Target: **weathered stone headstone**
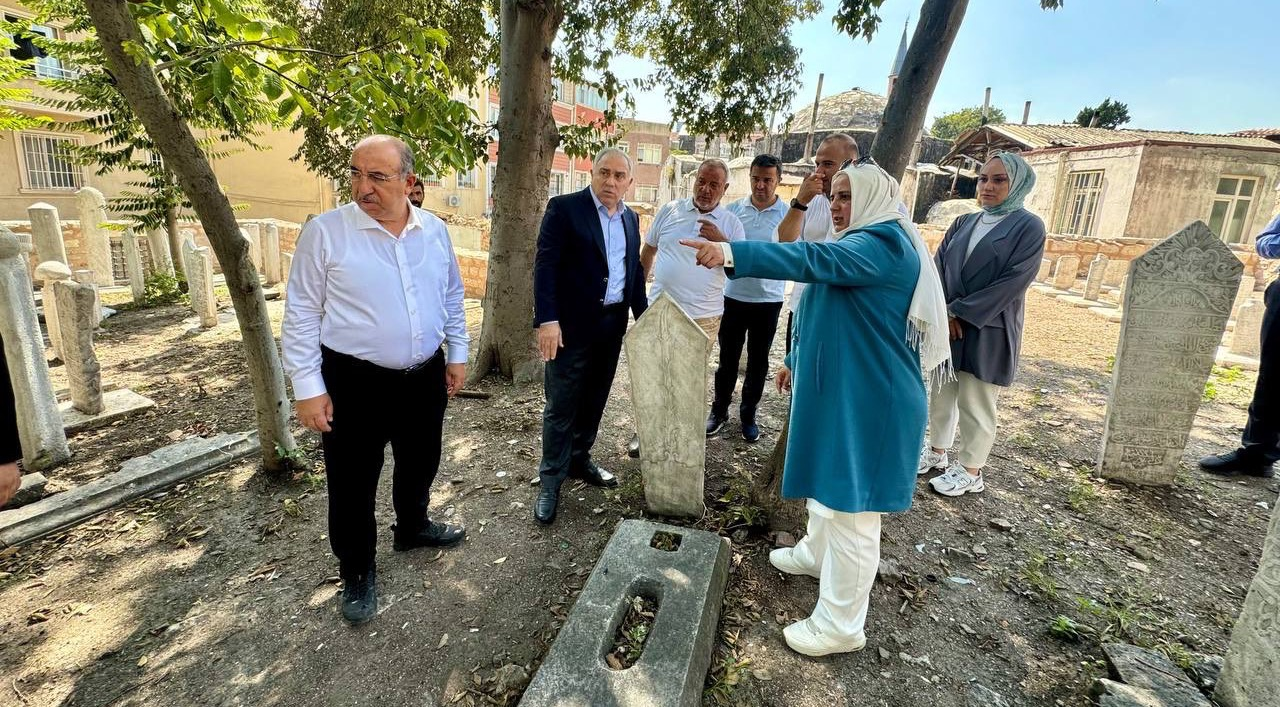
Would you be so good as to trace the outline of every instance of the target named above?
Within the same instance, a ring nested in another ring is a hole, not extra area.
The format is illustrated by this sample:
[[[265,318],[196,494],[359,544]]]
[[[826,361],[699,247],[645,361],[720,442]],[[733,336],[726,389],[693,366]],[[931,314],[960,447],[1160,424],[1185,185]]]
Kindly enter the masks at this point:
[[[1280,498],[1273,509],[1257,572],[1250,585],[1244,604],[1231,635],[1230,646],[1213,696],[1222,707],[1273,707],[1280,704],[1280,636]]]
[[[1101,477],[1140,484],[1172,485],[1223,334],[1243,266],[1229,248],[1198,220],[1163,241],[1133,261],[1124,294],[1121,333],[1116,355],[1099,467]]]
[[[172,277],[176,274],[167,232],[164,228],[154,228],[146,230],[146,236],[151,256],[153,274],[164,274]]]
[[[1254,298],[1246,301],[1238,310],[1230,348],[1230,353],[1255,358],[1259,358],[1261,351],[1261,327],[1265,308],[1262,302]]]
[[[81,237],[88,264],[88,269],[93,271],[99,286],[114,286],[110,234],[102,227],[108,220],[106,210],[106,200],[102,193],[93,187],[83,187],[76,192],[81,228]]]
[[[281,253],[281,268],[283,276],[280,283],[282,293],[287,291],[287,285],[292,266],[293,257],[293,253]]]
[[[17,236],[0,225],[0,333],[6,356],[9,375],[13,388],[24,466],[30,471],[47,469],[65,462],[70,454],[44,354],[43,340],[32,294],[32,284],[27,268],[27,254],[32,248],[29,238]]]
[[[731,550],[727,541],[713,533],[637,520],[622,521],[607,545],[544,661],[523,695],[520,707],[696,707],[701,705],[704,682],[710,665]],[[642,596],[658,603],[638,660],[626,669],[613,669],[603,658],[612,650],[615,634],[627,611],[630,597]]]
[[[1036,282],[1047,283],[1049,279],[1052,270],[1053,262],[1050,258],[1042,258],[1035,280]]]
[[[103,394],[100,375],[101,369],[93,348],[93,332],[97,323],[93,319],[94,292],[91,286],[68,280],[53,283],[52,288],[56,293],[56,304],[58,311],[58,322],[61,329],[64,353],[63,358],[69,385],[72,406],[84,414],[95,415],[103,410]]]
[[[32,230],[32,237],[38,262],[55,261],[68,263],[58,210],[53,206],[42,202],[27,207]]]
[[[1111,287],[1120,287],[1127,275],[1130,261],[1112,259],[1108,261],[1104,276],[1104,285]]]
[[[136,235],[132,228],[128,228],[121,235],[126,270],[128,275],[133,302],[138,303],[143,300],[145,292],[145,276],[139,247]]]
[[[1090,264],[1087,276],[1084,294],[1084,299],[1088,300],[1097,301],[1099,297],[1104,280],[1108,260],[1106,256],[1098,253]]]
[[[1233,312],[1253,297],[1256,284],[1256,278],[1251,275],[1243,275],[1233,303]]]
[[[241,229],[241,233],[249,242],[249,251],[250,257],[256,271],[262,274],[264,267],[263,246],[263,238],[261,224],[256,222],[250,222],[242,225]]]
[[[46,261],[37,266],[35,273],[36,279],[42,282],[42,297],[45,325],[49,336],[50,346],[57,358],[62,358],[63,351],[62,347],[61,330],[58,323],[59,310],[56,305],[56,292],[52,286],[54,282],[71,280],[73,276],[72,272],[66,264],[60,261]]]
[[[275,223],[267,223],[265,227],[261,243],[262,257],[262,271],[267,285],[275,285],[283,280],[279,230]]]
[[[190,279],[189,270],[190,266],[186,261],[186,256],[188,252],[188,243],[192,249],[196,247],[195,234],[193,230],[187,229],[180,229],[179,234],[180,250],[176,257],[181,258],[184,273],[188,273],[186,278]]]
[[[1065,255],[1058,258],[1054,271],[1053,280],[1052,284],[1055,288],[1063,290],[1070,290],[1075,284],[1079,267],[1079,257],[1074,255]]]
[[[184,246],[184,261],[186,265],[188,281],[188,293],[193,309],[198,316],[201,327],[209,328],[217,325],[217,304],[213,286],[213,273],[210,253],[208,247],[195,247],[193,241],[185,241]]]
[[[76,282],[90,286],[94,292],[94,317],[93,321],[96,327],[102,321],[103,316],[100,292],[95,282],[94,273],[90,270],[77,270],[72,273],[72,279]]]
[[[625,344],[632,386],[632,397],[643,454],[641,458],[646,503],[650,512],[661,515],[700,517],[704,511],[705,432],[707,371],[705,353],[708,336],[667,294],[663,292],[625,336]]]

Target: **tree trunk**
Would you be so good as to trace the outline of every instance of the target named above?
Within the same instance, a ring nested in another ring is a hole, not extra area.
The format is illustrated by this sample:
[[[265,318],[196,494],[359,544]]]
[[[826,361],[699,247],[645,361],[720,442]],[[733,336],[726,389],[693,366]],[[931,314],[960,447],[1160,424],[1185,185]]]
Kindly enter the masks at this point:
[[[494,188],[494,206],[483,323],[471,377],[474,382],[492,370],[521,382],[540,378],[542,366],[531,329],[534,303],[532,276],[538,231],[547,200],[551,165],[560,136],[552,114],[551,85],[551,47],[565,13],[559,2],[532,0],[500,0],[500,104],[498,121],[499,151]]]
[[[771,530],[790,532],[797,535],[807,526],[807,511],[803,502],[795,499],[782,499],[781,489],[789,430],[789,415],[766,465],[755,480],[752,489],[752,504],[761,507],[766,512]]]
[[[165,219],[165,225],[176,276],[181,280],[186,280],[185,266],[182,260],[182,247],[178,224],[177,208],[172,206],[166,210]]]
[[[953,42],[964,18],[968,0],[925,0],[899,76],[890,95],[872,149],[872,157],[889,174],[900,181],[908,165],[913,146],[921,133],[930,101]]]
[[[114,78],[118,89],[138,116],[167,165],[173,171],[201,221],[224,274],[237,315],[250,373],[264,465],[269,472],[284,469],[295,446],[289,426],[290,409],[277,349],[258,276],[250,260],[247,241],[241,238],[231,205],[221,189],[207,159],[187,125],[165,95],[149,60],[137,61],[125,47],[126,43],[145,45],[140,29],[125,0],[86,0],[86,6],[98,35],[108,67]],[[175,251],[175,261],[180,261],[180,249]]]

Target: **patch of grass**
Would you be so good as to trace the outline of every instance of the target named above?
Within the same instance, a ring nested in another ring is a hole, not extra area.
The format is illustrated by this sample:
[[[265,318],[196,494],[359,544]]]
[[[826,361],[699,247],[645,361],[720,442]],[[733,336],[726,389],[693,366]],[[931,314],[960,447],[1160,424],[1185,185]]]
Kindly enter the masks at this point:
[[[726,652],[723,657],[713,663],[709,676],[709,684],[704,690],[704,704],[708,702],[721,706],[734,705],[733,693],[743,678],[749,674],[748,667],[751,662],[749,658],[740,658],[732,652]]]
[[[1040,462],[1036,462],[1032,466],[1031,470],[1034,475],[1043,480],[1050,480],[1054,475],[1053,468],[1046,464]]]
[[[1223,367],[1213,366],[1211,376],[1225,383],[1234,383],[1240,380],[1243,375],[1243,371],[1240,366]]]
[[[1093,507],[1099,497],[1099,493],[1094,484],[1090,481],[1088,473],[1077,471],[1075,479],[1068,492],[1068,504],[1075,512],[1083,514]]]
[[[1056,638],[1065,641],[1075,643],[1092,634],[1094,630],[1087,625],[1079,623],[1065,615],[1058,615],[1048,623],[1048,632]]]
[[[1077,605],[1082,613],[1096,617],[1104,622],[1104,626],[1099,632],[1099,640],[1103,641],[1110,637],[1118,637],[1134,642],[1138,641],[1143,622],[1151,617],[1142,611],[1131,591],[1125,590],[1118,596],[1109,596],[1099,601],[1088,597],[1077,597]]]
[[[1153,648],[1167,657],[1172,662],[1184,670],[1190,670],[1194,660],[1193,656],[1186,646],[1175,640],[1171,641],[1163,640],[1156,643]]]
[[[1110,355],[1106,357],[1106,364],[1105,369],[1107,373],[1112,373],[1114,370],[1115,361],[1116,359],[1115,355]]]
[[[1059,585],[1048,566],[1049,558],[1040,553],[1034,552],[1023,566],[1019,572],[1019,576],[1032,590],[1048,599],[1056,599],[1059,591]]]
[[[1206,381],[1202,395],[1202,401],[1207,402],[1214,401],[1218,396],[1218,390],[1214,379],[1211,378]]]
[[[615,635],[613,650],[606,657],[607,664],[614,670],[624,670],[634,665],[642,653],[659,604],[652,598],[642,595],[630,597],[628,610],[619,626]]]
[[[1033,435],[1023,431],[1018,431],[1006,437],[1006,442],[1022,448],[1034,448],[1036,445],[1036,441]]]

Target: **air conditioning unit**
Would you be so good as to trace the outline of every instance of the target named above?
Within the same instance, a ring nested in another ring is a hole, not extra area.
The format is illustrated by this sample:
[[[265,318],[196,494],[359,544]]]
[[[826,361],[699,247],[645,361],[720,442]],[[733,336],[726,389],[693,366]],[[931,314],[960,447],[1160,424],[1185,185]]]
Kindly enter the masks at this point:
[[[447,196],[447,205],[451,207],[458,207],[461,201],[459,196],[455,194]]]

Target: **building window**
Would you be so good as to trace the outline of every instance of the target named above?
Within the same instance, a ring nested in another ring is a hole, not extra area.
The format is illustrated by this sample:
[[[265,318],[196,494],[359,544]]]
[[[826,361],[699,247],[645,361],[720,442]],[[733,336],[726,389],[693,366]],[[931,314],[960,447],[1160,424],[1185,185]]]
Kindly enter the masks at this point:
[[[557,172],[551,174],[549,191],[551,196],[561,195],[565,193],[568,182],[568,174]]]
[[[577,104],[583,105],[601,111],[605,111],[608,106],[607,102],[603,96],[597,89],[585,84],[580,84],[576,86],[575,96]]]
[[[619,149],[624,153],[630,154],[630,144],[625,142],[620,142],[615,146]]]
[[[75,138],[42,134],[23,133],[21,142],[25,167],[25,187],[34,190],[72,190],[80,188],[83,184],[81,167],[70,159],[69,147],[77,144]]]
[[[12,35],[11,38],[15,45],[9,52],[11,57],[23,61],[32,61],[31,65],[37,78],[63,79],[76,77],[76,72],[63,66],[62,62],[57,58],[47,55],[45,51],[36,45],[34,39],[26,33]],[[27,29],[29,33],[52,39],[58,38],[58,33],[53,27],[31,24]],[[6,13],[4,20],[10,23],[22,23],[27,20]]]
[[[418,176],[418,177],[424,187],[442,187],[442,180],[439,174],[432,172],[427,172]]]
[[[490,141],[496,141],[498,138],[497,125],[499,117],[499,106],[490,102],[488,105],[488,121],[491,126],[489,130],[488,135]]]
[[[729,158],[731,155],[731,146],[727,142],[722,139],[719,145],[719,158]]]
[[[475,188],[477,185],[477,177],[476,170],[473,168],[464,172],[458,172],[456,175],[456,184],[458,188]]]
[[[637,186],[635,192],[637,201],[652,204],[657,201],[657,186]]]
[[[591,173],[589,172],[581,171],[576,174],[576,186],[577,190],[581,190],[587,188],[591,180]]]
[[[1067,235],[1088,236],[1093,235],[1099,200],[1101,195],[1104,171],[1071,172],[1068,176],[1066,195],[1058,221],[1056,232]]]
[[[563,80],[559,78],[552,78],[552,100],[566,103],[570,101],[570,95]]]
[[[486,195],[490,203],[492,202],[496,177],[497,165],[491,163],[485,166],[487,170]]]
[[[1223,176],[1219,180],[1215,196],[1213,200],[1209,221],[1209,228],[1227,243],[1243,243],[1248,233],[1245,228],[1258,181],[1256,178],[1237,176]]]
[[[661,144],[647,143],[639,143],[637,159],[639,163],[651,163],[656,164],[662,162],[662,148]]]

